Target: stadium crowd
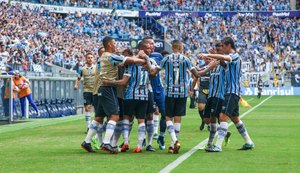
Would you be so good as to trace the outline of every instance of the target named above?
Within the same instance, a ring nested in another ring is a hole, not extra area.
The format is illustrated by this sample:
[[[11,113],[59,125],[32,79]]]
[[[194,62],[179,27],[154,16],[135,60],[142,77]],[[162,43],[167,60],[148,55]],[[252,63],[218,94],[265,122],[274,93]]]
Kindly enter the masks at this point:
[[[36,71],[35,68],[39,66],[46,71],[51,71],[52,64],[62,66],[68,69],[79,71],[83,65],[83,55],[88,51],[93,51],[100,46],[100,42],[104,35],[109,35],[115,38],[135,39],[139,39],[147,35],[154,35],[149,31],[137,26],[136,22],[122,17],[112,16],[108,14],[97,15],[93,14],[85,14],[77,13],[64,16],[39,9],[31,10],[23,9],[18,5],[12,6],[2,2],[0,16],[0,40],[1,45],[0,52],[0,65],[3,69],[7,65],[11,65],[14,69],[21,70],[31,70]],[[167,27],[167,31],[166,38],[170,41],[177,39],[182,40],[185,44],[185,50],[193,54],[200,52],[205,52],[212,47],[213,43],[220,40],[222,36],[230,34],[237,42],[238,52],[244,57],[243,61],[252,64],[246,71],[257,72],[266,71],[268,72],[274,69],[276,74],[284,74],[296,65],[300,61],[299,54],[300,43],[299,24],[300,20],[288,18],[281,19],[276,17],[254,16],[247,16],[237,15],[233,17],[224,18],[220,16],[207,17],[203,18],[199,17],[181,17],[169,16],[161,18],[159,22]],[[50,1],[62,3],[66,1]]]
[[[164,10],[173,11],[263,11],[286,10],[291,10],[290,4],[289,0],[252,0],[248,1],[244,0],[179,0],[175,1],[169,0],[110,0],[106,1],[100,0],[94,0],[90,1],[86,0],[52,0],[48,1],[44,0],[23,0],[29,2],[39,3],[53,5],[59,5],[70,6],[83,7],[106,8],[122,9],[137,10],[159,10],[166,11]]]
[[[286,70],[290,70],[295,64],[300,62],[299,54],[300,46],[300,36],[299,32],[300,20],[295,18],[294,19],[288,18],[281,19],[276,17],[254,16],[247,16],[235,15],[237,16],[225,18],[216,16],[202,18],[200,17],[182,17],[170,16],[164,17],[159,20],[160,23],[167,27],[167,31],[166,38],[170,41],[177,39],[185,41],[185,50],[191,50],[190,53],[205,52],[213,47],[213,43],[221,39],[225,35],[230,35],[237,40],[236,45],[238,47],[238,51],[243,58],[243,62],[249,62],[251,65],[248,70],[252,72],[262,72],[264,71],[271,72],[274,66],[277,75]]]
[[[2,2],[0,9],[0,41],[1,45],[0,56],[0,66],[5,69],[6,64],[17,70],[34,70],[35,65],[41,65],[45,71],[51,71],[51,65],[54,64],[70,69],[78,70],[82,65],[82,58],[86,51],[96,51],[95,49],[100,47],[101,41],[104,35],[109,35],[115,38],[131,38],[138,39],[150,33],[144,30],[136,25],[135,22],[121,17],[111,16],[107,14],[98,15],[77,13],[68,15],[64,18],[58,14],[49,13],[40,9],[33,10],[22,9],[20,5],[15,6]]]

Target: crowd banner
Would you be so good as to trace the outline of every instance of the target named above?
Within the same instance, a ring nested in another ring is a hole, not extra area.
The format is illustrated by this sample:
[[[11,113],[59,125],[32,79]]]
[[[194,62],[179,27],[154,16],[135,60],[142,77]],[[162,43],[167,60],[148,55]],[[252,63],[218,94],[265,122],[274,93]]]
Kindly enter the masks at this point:
[[[300,17],[300,11],[267,11],[239,12],[184,12],[164,11],[139,11],[139,17],[149,17],[158,18],[166,16],[171,16],[186,17],[190,16],[203,17],[224,16],[222,17],[231,17],[235,15],[246,16],[262,15],[263,16],[274,16],[282,18],[290,17],[288,18]]]
[[[262,88],[262,95],[268,95],[285,96],[299,96],[300,94],[300,87],[266,87]],[[258,88],[254,87],[249,87],[247,88],[243,88],[242,90],[242,94],[240,95],[247,96],[254,96],[258,94]]]
[[[139,13],[138,11],[124,10],[119,10],[99,8],[80,7],[62,6],[53,5],[49,5],[33,3],[23,2],[15,1],[11,1],[11,4],[15,4],[20,3],[24,9],[25,8],[33,9],[40,8],[46,10],[50,11],[48,12],[63,13],[73,13],[77,12],[84,13],[103,14],[111,14],[113,13],[114,15],[126,17],[138,17]]]

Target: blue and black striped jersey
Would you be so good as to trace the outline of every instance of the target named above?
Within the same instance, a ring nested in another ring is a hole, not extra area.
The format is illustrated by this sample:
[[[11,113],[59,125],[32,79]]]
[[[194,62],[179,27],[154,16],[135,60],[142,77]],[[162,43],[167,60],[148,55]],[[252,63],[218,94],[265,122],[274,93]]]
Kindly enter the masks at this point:
[[[187,70],[191,70],[195,67],[192,67],[191,64],[190,59],[181,54],[175,54],[173,53],[164,58],[161,63],[161,68],[166,70],[165,71],[165,81],[164,79],[166,95],[168,97],[177,98],[181,98],[188,97],[188,92],[189,86],[188,88],[189,81],[189,77],[187,71]]]
[[[214,97],[219,98],[224,100],[225,90],[225,69],[220,65],[218,65],[218,66],[210,71],[210,76],[209,91],[208,98]]]
[[[124,99],[143,100],[148,100],[148,94],[149,90],[148,89],[150,83],[149,82],[149,73],[146,68],[145,70],[140,64],[135,64],[128,66],[125,68],[125,72],[124,75],[130,76],[129,83],[126,89],[125,93],[125,97]]]
[[[226,90],[225,88],[226,94],[235,94],[238,96],[240,96],[241,88],[240,84],[241,72],[241,68],[242,62],[240,57],[238,53],[235,53],[230,55],[231,58],[231,62],[229,62],[228,61],[225,76],[226,74]]]

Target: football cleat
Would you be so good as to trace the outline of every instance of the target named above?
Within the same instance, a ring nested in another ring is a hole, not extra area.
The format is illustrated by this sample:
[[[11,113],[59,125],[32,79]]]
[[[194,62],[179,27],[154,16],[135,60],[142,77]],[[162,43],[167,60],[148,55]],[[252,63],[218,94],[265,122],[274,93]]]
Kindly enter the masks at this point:
[[[103,144],[101,148],[101,149],[110,153],[111,154],[118,154],[118,152],[117,148],[113,148],[110,144]]]
[[[205,151],[210,152],[221,152],[222,150],[222,149],[215,145],[212,146],[207,148],[206,147]]]
[[[142,148],[136,147],[138,148],[136,148],[131,152],[136,153],[141,153],[142,152]]]
[[[173,154],[178,154],[180,148],[180,144],[179,141],[176,141],[174,145],[174,149]]]
[[[159,143],[159,148],[162,150],[166,149],[165,148],[164,138],[161,136],[160,135],[157,141],[158,145]]]
[[[153,139],[157,140],[158,138],[159,137],[157,133],[155,133],[153,137]]]
[[[146,152],[147,151],[155,152],[156,150],[150,145],[149,144],[146,148]]]
[[[87,151],[87,152],[94,153],[95,152],[91,146],[91,143],[87,143],[84,141],[81,145],[81,147]]]
[[[168,153],[172,153],[173,155],[174,151],[173,147],[171,147],[171,145],[168,149]]]
[[[224,146],[227,146],[229,144],[230,140],[229,139],[232,133],[229,131],[228,131],[224,139],[225,143],[224,142]]]
[[[125,151],[129,150],[129,145],[125,143],[125,145],[124,143],[121,147],[121,152],[127,152]]]
[[[254,148],[255,147],[254,143],[250,144],[247,143],[245,144],[239,149],[237,150],[250,150]]]
[[[199,128],[201,132],[202,130],[203,132],[205,125],[205,124],[206,123],[202,122]]]

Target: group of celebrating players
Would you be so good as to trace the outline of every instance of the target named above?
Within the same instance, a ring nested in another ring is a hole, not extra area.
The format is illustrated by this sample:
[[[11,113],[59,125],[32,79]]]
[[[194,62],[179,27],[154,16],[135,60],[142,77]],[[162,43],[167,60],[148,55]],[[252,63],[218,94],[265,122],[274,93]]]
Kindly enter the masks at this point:
[[[224,38],[221,42],[216,44],[215,49],[210,50],[208,54],[200,54],[196,57],[204,60],[205,66],[193,66],[190,59],[183,55],[183,43],[177,39],[172,42],[172,53],[163,57],[160,53],[154,52],[155,48],[154,41],[150,36],[145,38],[138,44],[138,52],[134,53],[130,48],[118,52],[115,40],[111,37],[104,37],[103,42],[103,48],[99,48],[97,62],[93,65],[93,53],[86,53],[86,62],[75,84],[74,89],[78,89],[78,84],[83,76],[84,95],[86,118],[88,128],[86,137],[81,147],[89,152],[95,152],[91,144],[94,138],[98,140],[101,149],[116,155],[119,151],[126,152],[129,148],[129,137],[133,124],[134,116],[138,121],[138,146],[132,151],[139,154],[145,146],[147,151],[156,151],[152,146],[152,140],[156,138],[160,149],[165,149],[164,139],[166,130],[168,131],[172,140],[172,145],[168,148],[168,152],[176,154],[180,149],[180,144],[178,139],[181,128],[181,117],[186,115],[186,106],[187,98],[200,77],[199,112],[203,122],[200,129],[204,128],[204,123],[209,125],[209,139],[205,151],[210,152],[222,152],[222,142],[231,135],[228,131],[228,117],[235,124],[238,131],[245,140],[245,144],[239,149],[246,150],[254,148],[254,144],[249,136],[244,124],[239,118],[240,79],[241,73],[241,59],[235,51],[234,41],[229,37]],[[95,118],[90,123],[91,104],[95,110]],[[160,135],[157,134],[158,124],[158,112],[162,115],[159,123]],[[118,142],[121,135],[123,136],[123,144],[118,148]],[[189,81],[192,76],[194,77],[193,87],[189,87]],[[160,75],[160,70],[164,70],[163,82]],[[206,81],[207,87],[203,87],[202,81]],[[213,142],[217,132],[218,134],[215,144]]]

